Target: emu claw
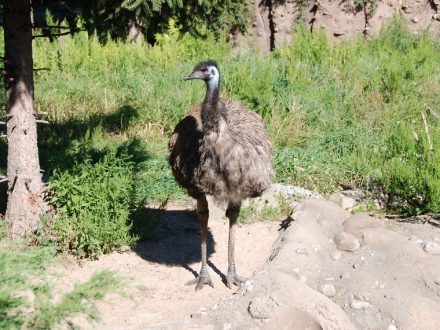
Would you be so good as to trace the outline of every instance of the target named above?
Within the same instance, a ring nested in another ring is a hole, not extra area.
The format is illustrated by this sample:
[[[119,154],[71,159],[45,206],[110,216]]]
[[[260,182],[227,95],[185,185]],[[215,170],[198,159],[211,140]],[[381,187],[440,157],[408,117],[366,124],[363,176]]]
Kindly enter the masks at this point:
[[[197,291],[203,288],[204,285],[206,284],[214,288],[214,285],[208,273],[206,272],[201,272],[196,278],[187,282],[186,285],[188,286],[196,284],[195,291]]]
[[[238,286],[245,282],[247,279],[243,277],[239,276],[235,273],[228,273],[226,277],[226,283],[228,288],[231,289],[232,289],[233,284],[234,285]]]

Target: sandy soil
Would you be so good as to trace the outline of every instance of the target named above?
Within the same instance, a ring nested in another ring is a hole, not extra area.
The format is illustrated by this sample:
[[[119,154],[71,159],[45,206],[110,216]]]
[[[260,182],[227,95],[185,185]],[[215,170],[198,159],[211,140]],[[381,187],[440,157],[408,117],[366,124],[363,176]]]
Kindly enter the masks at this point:
[[[170,206],[167,210],[155,235],[155,241],[142,243],[134,250],[128,249],[124,252],[116,252],[103,256],[99,260],[86,262],[81,265],[74,261],[66,262],[52,271],[58,275],[55,280],[57,287],[68,290],[75,284],[88,280],[94,272],[104,269],[110,269],[130,278],[126,292],[130,295],[130,299],[111,294],[97,304],[102,320],[99,324],[91,324],[81,317],[72,319],[73,323],[83,329],[139,329],[176,319],[180,319],[201,309],[210,307],[222,298],[230,295],[237,289],[229,290],[223,282],[227,266],[228,223],[221,210],[211,205],[208,240],[208,254],[211,278],[216,288],[207,287],[195,293],[194,286],[185,286],[186,282],[194,278],[200,269],[201,262],[199,232],[199,226],[191,207],[187,209]],[[279,222],[272,221],[240,226],[237,231],[237,270],[240,275],[250,277],[265,264],[272,251],[272,246],[279,234]]]

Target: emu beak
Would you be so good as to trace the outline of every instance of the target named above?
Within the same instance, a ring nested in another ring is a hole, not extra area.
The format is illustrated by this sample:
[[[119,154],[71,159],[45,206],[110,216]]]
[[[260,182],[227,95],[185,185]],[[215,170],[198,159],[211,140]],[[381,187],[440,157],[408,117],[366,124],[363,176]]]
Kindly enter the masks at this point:
[[[189,80],[198,79],[203,79],[204,76],[202,72],[198,71],[196,71],[192,73],[188,76],[184,78],[185,81]]]

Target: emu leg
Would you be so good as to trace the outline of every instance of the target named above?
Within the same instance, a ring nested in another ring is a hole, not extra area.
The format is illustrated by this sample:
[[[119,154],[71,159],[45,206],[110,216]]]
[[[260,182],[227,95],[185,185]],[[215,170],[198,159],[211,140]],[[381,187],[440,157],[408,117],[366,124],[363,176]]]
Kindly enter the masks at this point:
[[[229,233],[228,256],[228,272],[226,278],[226,283],[229,288],[232,288],[232,285],[239,285],[245,282],[246,279],[237,275],[236,271],[235,260],[235,231],[237,219],[239,214],[241,205],[229,205],[225,215],[229,218]]]
[[[190,281],[185,284],[192,285],[196,284],[195,290],[197,291],[203,288],[204,285],[207,284],[214,288],[214,285],[210,278],[207,268],[207,249],[206,238],[209,215],[208,203],[205,195],[197,200],[197,216],[201,226],[201,247],[202,263],[202,267],[199,274],[195,279]]]

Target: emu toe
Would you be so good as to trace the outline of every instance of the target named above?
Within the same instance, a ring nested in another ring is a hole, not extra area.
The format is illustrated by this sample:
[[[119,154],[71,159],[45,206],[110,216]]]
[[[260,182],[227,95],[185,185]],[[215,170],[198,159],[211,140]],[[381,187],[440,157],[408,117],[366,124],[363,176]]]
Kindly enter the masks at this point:
[[[235,273],[228,273],[226,277],[226,283],[228,288],[231,289],[232,289],[233,285],[239,286],[240,285],[244,283],[247,279],[243,277],[239,276],[234,272]]]
[[[195,291],[197,291],[203,288],[205,284],[206,284],[214,288],[214,285],[211,279],[210,278],[209,273],[206,271],[201,271],[199,275],[194,279],[186,283],[188,286],[196,284]]]

